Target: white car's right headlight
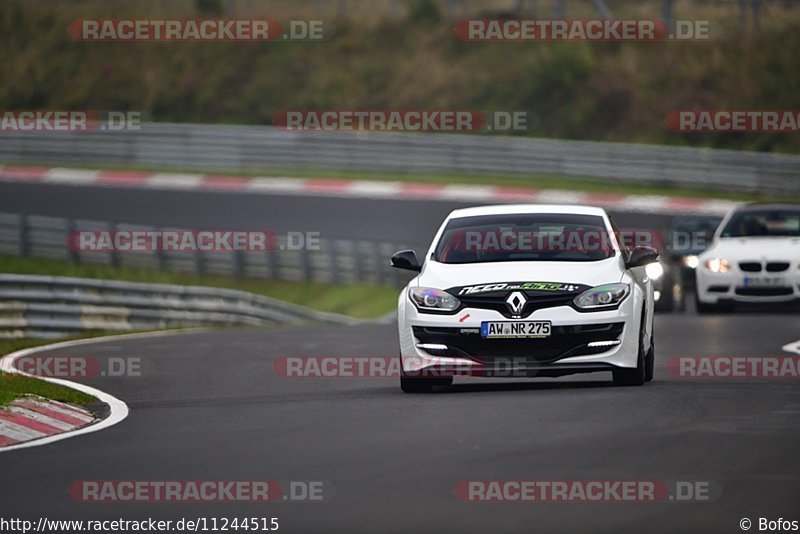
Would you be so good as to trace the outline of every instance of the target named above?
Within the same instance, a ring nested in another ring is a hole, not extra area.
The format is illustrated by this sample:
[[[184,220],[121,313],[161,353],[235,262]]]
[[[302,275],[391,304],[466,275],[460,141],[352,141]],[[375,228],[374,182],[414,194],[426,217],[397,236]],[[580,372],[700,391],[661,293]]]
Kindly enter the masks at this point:
[[[705,260],[704,265],[706,269],[710,272],[715,273],[724,273],[729,271],[730,265],[727,259],[713,258]]]
[[[630,292],[630,285],[625,283],[614,283],[594,287],[585,291],[573,299],[573,303],[577,308],[586,310],[610,308],[616,306],[625,299]]]
[[[408,290],[409,297],[418,309],[432,311],[456,311],[461,305],[460,300],[448,293],[438,289],[423,287],[413,287]]]

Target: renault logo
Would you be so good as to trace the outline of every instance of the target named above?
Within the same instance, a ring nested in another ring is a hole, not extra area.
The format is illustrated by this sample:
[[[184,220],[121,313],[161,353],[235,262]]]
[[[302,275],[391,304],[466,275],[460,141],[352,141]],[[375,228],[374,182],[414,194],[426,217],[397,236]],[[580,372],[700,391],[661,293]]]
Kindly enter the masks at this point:
[[[519,315],[522,311],[527,301],[527,300],[524,294],[518,291],[514,291],[516,292],[512,292],[506,300],[506,302],[511,312],[516,315]]]

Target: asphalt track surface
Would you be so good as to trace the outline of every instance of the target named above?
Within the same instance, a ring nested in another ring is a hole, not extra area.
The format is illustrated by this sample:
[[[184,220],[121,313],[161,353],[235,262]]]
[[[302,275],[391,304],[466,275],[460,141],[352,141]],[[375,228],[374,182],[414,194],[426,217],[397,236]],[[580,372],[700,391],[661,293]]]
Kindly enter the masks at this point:
[[[61,355],[142,358],[142,377],[90,379],[86,382],[128,402],[131,416],[113,428],[42,447],[0,454],[0,517],[83,519],[279,516],[282,532],[737,532],[741,517],[800,518],[800,466],[796,459],[800,435],[800,392],[794,379],[692,379],[669,376],[663,366],[666,358],[684,355],[779,355],[781,346],[797,339],[800,321],[796,315],[750,314],[700,317],[693,314],[657,316],[658,358],[655,380],[644,387],[612,387],[607,373],[552,379],[498,380],[458,379],[455,385],[429,395],[401,394],[395,379],[289,378],[277,376],[271,364],[286,355],[395,355],[395,331],[393,325],[327,326],[199,332],[163,337],[107,341],[57,352]],[[456,483],[473,479],[596,480],[714,480],[723,494],[712,502],[604,503],[463,503],[453,495]],[[75,480],[325,480],[336,489],[332,500],[320,503],[75,503],[66,488]]]
[[[198,229],[320,232],[321,238],[337,238],[375,240],[407,244],[421,250],[428,246],[437,228],[451,210],[474,205],[474,203],[418,200],[373,200],[316,196],[271,195],[204,191],[175,191],[13,183],[0,183],[0,212],[25,213],[63,217],[76,217],[105,221]],[[668,225],[668,216],[648,214],[612,213],[620,227],[660,229]]]
[[[64,519],[278,517],[283,532],[738,532],[741,517],[760,518],[800,520],[800,463],[796,462],[800,435],[800,391],[794,379],[687,379],[668,375],[663,363],[670,357],[690,355],[790,356],[781,347],[800,338],[800,315],[745,312],[734,315],[700,316],[690,313],[656,318],[657,362],[655,381],[638,388],[614,388],[607,373],[548,379],[457,379],[456,384],[430,395],[402,395],[395,379],[288,379],[275,375],[273,361],[283,356],[387,356],[397,354],[394,325],[324,326],[196,332],[171,336],[105,341],[57,352],[61,355],[142,358],[142,377],[90,379],[86,382],[127,402],[132,412],[125,421],[107,430],[37,448],[0,453],[0,517]],[[339,237],[425,242],[454,203],[251,196],[236,194],[116,190],[28,184],[1,184],[0,210],[207,228],[257,228],[328,232]],[[335,497],[323,503],[77,503],[66,491],[75,480],[257,480],[323,480],[335,488]],[[723,493],[711,502],[607,503],[463,503],[453,495],[457,482],[472,479],[515,480],[714,480]],[[620,226],[659,223],[651,216],[629,216]]]

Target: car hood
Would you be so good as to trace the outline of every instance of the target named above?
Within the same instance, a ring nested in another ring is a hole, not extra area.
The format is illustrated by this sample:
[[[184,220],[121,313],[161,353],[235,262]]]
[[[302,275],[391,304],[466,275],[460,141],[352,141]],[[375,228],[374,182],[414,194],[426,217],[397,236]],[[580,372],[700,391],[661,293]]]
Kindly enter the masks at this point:
[[[717,257],[730,260],[759,260],[763,258],[789,260],[800,259],[800,238],[794,237],[747,237],[743,238],[728,238],[720,239],[712,244],[702,255],[703,259]]]
[[[464,286],[503,282],[556,282],[572,284],[584,284],[590,286],[619,282],[623,274],[620,257],[613,257],[605,260],[589,262],[504,262],[465,264],[446,264],[430,261],[426,262],[422,272],[417,278],[417,285],[442,289]]]

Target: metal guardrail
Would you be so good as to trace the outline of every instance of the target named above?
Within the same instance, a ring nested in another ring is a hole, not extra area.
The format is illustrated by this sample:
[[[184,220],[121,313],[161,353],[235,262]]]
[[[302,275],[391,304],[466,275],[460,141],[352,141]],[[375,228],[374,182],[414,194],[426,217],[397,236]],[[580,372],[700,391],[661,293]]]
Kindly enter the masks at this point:
[[[156,231],[172,229],[89,220],[6,213],[0,213],[0,254],[37,257],[79,263],[153,269],[196,274],[311,282],[348,283],[364,282],[401,287],[410,279],[406,274],[390,267],[388,259],[395,251],[409,247],[402,244],[382,242],[319,238],[319,246],[312,249],[292,250],[287,245],[286,236],[276,233],[277,243],[272,250],[261,252],[157,252],[83,252],[70,249],[67,245],[69,233],[76,231],[99,231],[138,230]]]
[[[86,330],[125,331],[188,326],[256,325],[295,323],[313,321],[352,324],[358,320],[336,314],[317,312],[281,301],[241,291],[193,286],[182,286],[64,277],[0,274],[0,338],[60,338]]]
[[[412,173],[429,172],[491,174],[544,174],[602,179],[608,181],[631,182],[796,194],[800,191],[800,156],[725,150],[598,142],[573,141],[487,135],[387,133],[290,132],[267,126],[243,126],[155,123],[144,123],[140,131],[57,132],[4,132],[0,146],[0,162],[32,162],[70,164],[122,165],[178,168],[186,170],[267,170],[303,169],[381,171]]]

